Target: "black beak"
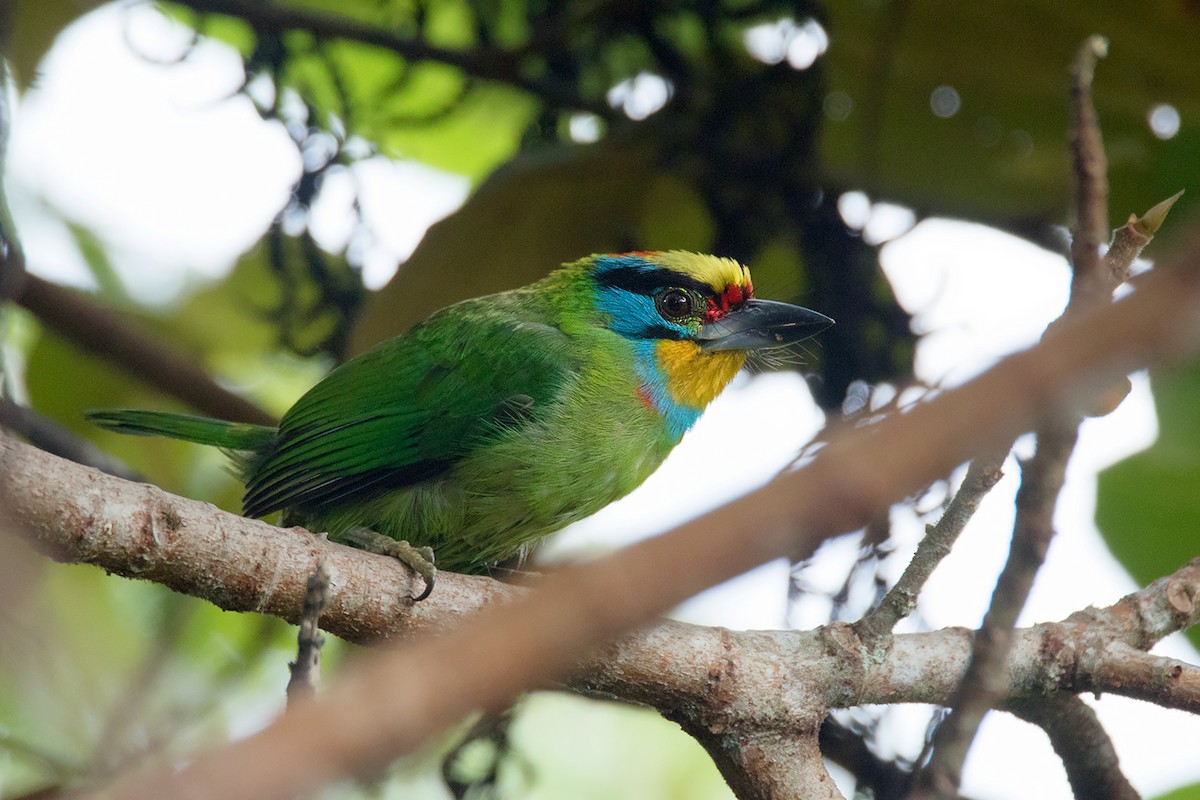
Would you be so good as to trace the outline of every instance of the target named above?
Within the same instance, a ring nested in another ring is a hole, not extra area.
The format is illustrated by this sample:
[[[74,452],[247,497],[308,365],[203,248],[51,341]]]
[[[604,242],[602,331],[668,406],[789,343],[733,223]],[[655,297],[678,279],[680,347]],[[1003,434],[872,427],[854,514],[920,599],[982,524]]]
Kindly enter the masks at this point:
[[[834,320],[818,312],[802,307],[775,301],[752,299],[717,320],[703,325],[694,337],[705,351],[770,349],[789,345],[809,337],[834,324]]]

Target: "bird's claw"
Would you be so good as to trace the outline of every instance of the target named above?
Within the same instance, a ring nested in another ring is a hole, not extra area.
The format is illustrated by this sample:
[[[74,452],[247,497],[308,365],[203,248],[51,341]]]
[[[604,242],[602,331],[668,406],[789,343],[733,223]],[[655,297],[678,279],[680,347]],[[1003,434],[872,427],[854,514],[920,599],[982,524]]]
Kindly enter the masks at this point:
[[[414,546],[403,540],[396,540],[367,528],[355,528],[343,537],[347,543],[366,551],[395,558],[415,572],[422,578],[425,584],[424,590],[412,599],[414,603],[423,601],[432,593],[436,579],[436,572],[434,552],[430,546]]]

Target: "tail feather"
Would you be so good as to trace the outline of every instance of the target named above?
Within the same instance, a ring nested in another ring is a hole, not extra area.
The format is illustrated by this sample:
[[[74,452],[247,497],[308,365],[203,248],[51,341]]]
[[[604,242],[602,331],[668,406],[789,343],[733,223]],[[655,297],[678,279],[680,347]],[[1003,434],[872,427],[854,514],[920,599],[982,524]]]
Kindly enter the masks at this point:
[[[234,451],[259,451],[270,445],[276,437],[276,429],[269,426],[245,423],[238,423],[193,415],[141,410],[113,409],[86,412],[85,416],[100,427],[122,433],[138,435],[158,435],[222,448]]]

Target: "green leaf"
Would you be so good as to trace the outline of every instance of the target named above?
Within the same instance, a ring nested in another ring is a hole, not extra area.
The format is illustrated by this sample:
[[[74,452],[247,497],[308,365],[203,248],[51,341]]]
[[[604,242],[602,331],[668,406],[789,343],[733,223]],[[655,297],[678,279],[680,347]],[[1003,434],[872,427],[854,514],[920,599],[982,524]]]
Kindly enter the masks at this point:
[[[1194,364],[1185,370],[1151,377],[1160,429],[1156,442],[1149,448],[1103,471],[1099,476],[1096,521],[1109,548],[1139,584],[1144,585],[1177,569],[1200,553],[1200,444],[1200,364]],[[1200,631],[1193,629],[1188,633],[1194,644],[1200,645]]]

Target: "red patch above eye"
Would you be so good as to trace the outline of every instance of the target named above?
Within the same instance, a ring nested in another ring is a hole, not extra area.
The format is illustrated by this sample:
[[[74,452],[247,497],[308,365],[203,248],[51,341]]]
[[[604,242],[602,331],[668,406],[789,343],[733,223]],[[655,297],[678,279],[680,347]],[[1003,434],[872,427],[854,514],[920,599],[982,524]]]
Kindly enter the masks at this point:
[[[707,298],[704,316],[705,322],[712,322],[722,317],[732,309],[738,308],[744,301],[753,298],[753,286],[748,282],[745,288],[737,284],[728,284],[720,296]]]

